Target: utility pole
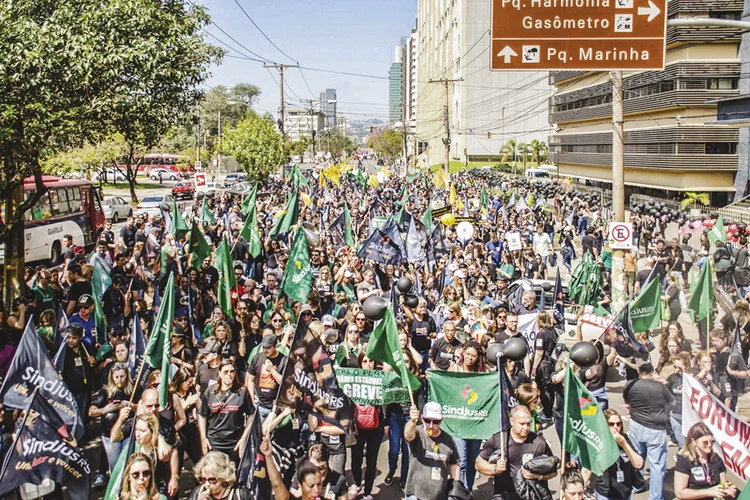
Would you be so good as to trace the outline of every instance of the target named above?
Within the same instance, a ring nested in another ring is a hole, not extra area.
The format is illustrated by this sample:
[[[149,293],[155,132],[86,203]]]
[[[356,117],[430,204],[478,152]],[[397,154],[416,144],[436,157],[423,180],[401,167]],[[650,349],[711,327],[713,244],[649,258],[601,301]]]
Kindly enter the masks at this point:
[[[285,118],[284,89],[284,70],[288,68],[299,68],[299,65],[271,64],[267,65],[264,65],[264,68],[269,69],[271,68],[279,70],[280,78],[279,86],[280,90],[279,131],[280,130],[282,137],[282,143],[286,144],[286,137],[284,124]],[[282,166],[281,175],[281,179],[283,180],[285,175],[284,166]]]
[[[439,83],[444,85],[445,89],[445,98],[446,100],[444,112],[444,116],[446,131],[446,136],[443,140],[445,148],[445,173],[449,175],[449,165],[451,141],[450,126],[450,117],[449,113],[450,109],[450,96],[448,90],[448,86],[450,83],[463,82],[463,77],[458,79],[432,79],[427,82],[430,83]]]
[[[623,84],[622,71],[612,71],[611,75],[612,87],[612,208],[612,222],[625,222],[625,205],[624,160],[624,139]],[[613,258],[612,273],[612,290],[613,310],[621,310],[627,301],[624,250],[620,249],[612,249]]]
[[[311,139],[312,151],[312,155],[315,159],[315,149],[316,127],[316,122],[313,118],[313,104],[319,101],[312,99],[301,99],[301,102],[307,103],[308,107],[309,122],[310,128]]]
[[[222,147],[221,140],[221,108],[218,111],[218,127],[217,131],[218,139],[217,162],[216,169],[216,181],[214,182],[219,182],[220,169],[221,163],[221,145]]]

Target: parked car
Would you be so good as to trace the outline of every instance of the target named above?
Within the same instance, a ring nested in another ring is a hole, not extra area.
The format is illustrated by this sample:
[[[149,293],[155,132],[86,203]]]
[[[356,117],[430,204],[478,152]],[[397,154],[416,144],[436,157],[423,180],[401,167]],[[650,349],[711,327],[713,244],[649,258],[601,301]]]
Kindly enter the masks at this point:
[[[112,169],[107,169],[105,178],[107,182],[112,182],[113,180],[120,181],[126,181],[125,174],[121,170],[117,169],[118,170]],[[92,176],[93,180],[98,181],[100,176],[104,176],[105,175],[101,172],[94,172]]]
[[[241,174],[228,174],[225,179],[224,184],[225,187],[229,187],[238,182],[244,182],[245,180],[245,175]]]
[[[151,216],[161,214],[161,205],[164,204],[171,205],[174,199],[172,195],[167,194],[165,195],[153,195],[144,197],[138,204],[136,208],[138,213],[145,213]]]
[[[172,189],[172,196],[177,199],[192,199],[196,190],[191,182],[178,182]]]
[[[161,168],[151,169],[149,176],[151,180],[155,181],[159,181],[159,174],[160,172],[163,180],[170,180],[175,181],[179,180],[179,175],[177,172],[171,171],[167,169]]]
[[[121,218],[125,218],[133,214],[132,206],[124,199],[121,197],[115,196],[104,199],[103,204],[103,211],[106,219],[110,219],[116,224]]]

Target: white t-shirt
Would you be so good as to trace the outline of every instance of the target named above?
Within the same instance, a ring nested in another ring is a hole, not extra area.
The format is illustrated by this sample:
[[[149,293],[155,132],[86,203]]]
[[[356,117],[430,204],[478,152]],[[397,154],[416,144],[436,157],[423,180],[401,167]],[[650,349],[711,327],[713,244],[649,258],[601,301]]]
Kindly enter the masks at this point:
[[[540,234],[536,233],[538,234],[534,234],[533,241],[534,248],[536,253],[541,256],[545,257],[549,255],[549,250],[550,240],[548,234],[544,233]]]

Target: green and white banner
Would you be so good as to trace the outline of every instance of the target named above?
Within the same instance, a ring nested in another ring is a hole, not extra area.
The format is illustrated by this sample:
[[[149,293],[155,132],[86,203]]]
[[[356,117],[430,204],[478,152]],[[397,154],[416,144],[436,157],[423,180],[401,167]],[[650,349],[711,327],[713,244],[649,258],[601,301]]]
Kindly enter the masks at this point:
[[[442,428],[452,436],[464,439],[487,439],[499,430],[499,396],[498,385],[499,381],[497,373],[465,373],[429,370],[429,400],[438,402],[442,407],[443,421]]]
[[[345,394],[357,404],[370,405],[382,405],[410,401],[408,390],[404,388],[400,377],[394,372],[388,372],[380,370],[370,370],[347,368],[336,368],[336,375],[338,382]]]

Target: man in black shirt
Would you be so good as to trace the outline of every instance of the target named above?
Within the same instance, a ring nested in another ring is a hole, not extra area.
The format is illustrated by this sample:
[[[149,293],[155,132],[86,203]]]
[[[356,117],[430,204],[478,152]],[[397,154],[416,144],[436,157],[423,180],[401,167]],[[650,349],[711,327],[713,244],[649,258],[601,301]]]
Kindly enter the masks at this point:
[[[87,352],[82,343],[83,329],[79,324],[71,324],[65,329],[66,348],[64,354],[62,377],[76,401],[85,427],[88,421],[88,410],[92,385],[92,368],[95,364],[95,357]]]
[[[488,476],[493,476],[494,488],[494,495],[499,496],[504,500],[520,500],[516,492],[513,479],[525,463],[537,456],[542,455],[552,456],[551,450],[542,436],[530,432],[531,414],[526,406],[518,405],[511,410],[510,419],[511,427],[509,431],[502,431],[495,434],[486,442],[476,461],[476,470]],[[535,475],[523,469],[521,473],[527,481],[543,481],[546,487],[546,481],[555,477],[558,472],[553,472],[546,475]],[[505,449],[501,449],[501,441],[505,441]],[[505,437],[501,440],[501,432],[506,433]]]
[[[430,368],[444,370],[448,370],[454,359],[456,351],[462,344],[456,337],[456,324],[451,320],[446,320],[443,325],[443,337],[435,340],[430,351]]]
[[[199,366],[197,371],[195,383],[199,394],[203,393],[217,382],[218,369],[222,359],[221,355],[222,349],[221,343],[215,339],[206,344],[205,348],[201,349],[200,353],[203,358],[203,362]]]
[[[596,237],[590,233],[588,229],[583,231],[583,235],[581,241],[583,253],[590,253],[595,261],[598,257],[598,250]]]
[[[623,397],[626,403],[630,405],[631,424],[629,430],[629,435],[634,448],[643,457],[648,456],[651,472],[649,484],[650,498],[658,500],[663,498],[662,488],[666,471],[667,441],[666,427],[668,418],[666,408],[676,404],[673,396],[664,384],[653,380],[653,365],[647,362],[639,367],[639,378],[627,384],[623,392]]]
[[[278,394],[278,389],[283,377],[279,371],[279,366],[284,358],[277,350],[277,337],[273,334],[265,334],[260,345],[264,351],[255,356],[248,366],[248,373],[252,383],[249,387],[251,396],[257,407],[258,413],[263,421],[270,412]]]
[[[649,257],[646,261],[645,268],[638,271],[636,275],[635,290],[635,295],[637,295],[643,287],[644,287],[651,276],[657,272],[654,269],[654,260]]]
[[[127,252],[135,246],[136,238],[135,220],[131,215],[127,219],[126,225],[121,228],[118,241],[119,248],[117,249],[121,252]]]
[[[659,275],[662,285],[666,277],[669,258],[669,254],[666,248],[664,240],[660,239],[656,242],[656,247],[652,252],[651,256],[655,263],[656,273]]]

